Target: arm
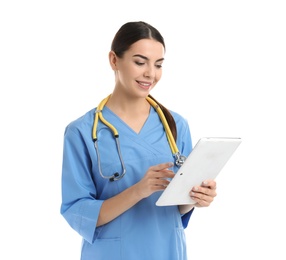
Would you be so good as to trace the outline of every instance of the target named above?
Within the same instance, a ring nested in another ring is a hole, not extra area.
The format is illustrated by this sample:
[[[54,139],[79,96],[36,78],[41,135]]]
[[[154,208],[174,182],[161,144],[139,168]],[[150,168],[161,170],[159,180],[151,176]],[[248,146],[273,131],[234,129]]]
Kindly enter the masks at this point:
[[[111,221],[126,211],[133,206],[142,199],[149,196],[156,191],[163,190],[169,182],[166,178],[173,178],[174,173],[167,168],[173,165],[169,163],[165,163],[156,165],[149,168],[144,177],[139,182],[132,186],[115,196],[104,201],[101,207],[97,223],[97,227],[105,224]]]
[[[143,198],[138,192],[135,184],[127,189],[115,196],[109,199],[105,200],[102,204],[99,215],[96,227],[106,224],[117,217],[126,211],[138,202]]]
[[[193,205],[179,205],[178,208],[179,206],[179,211],[181,215],[185,214],[192,210],[195,206]]]

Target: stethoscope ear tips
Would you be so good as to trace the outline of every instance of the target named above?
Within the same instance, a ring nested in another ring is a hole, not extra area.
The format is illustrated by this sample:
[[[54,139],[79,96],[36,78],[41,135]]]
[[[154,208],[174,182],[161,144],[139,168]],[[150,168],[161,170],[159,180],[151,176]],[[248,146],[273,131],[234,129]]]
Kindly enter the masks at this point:
[[[112,183],[115,179],[116,178],[119,176],[119,173],[117,172],[115,173],[114,174],[114,175],[109,179]]]

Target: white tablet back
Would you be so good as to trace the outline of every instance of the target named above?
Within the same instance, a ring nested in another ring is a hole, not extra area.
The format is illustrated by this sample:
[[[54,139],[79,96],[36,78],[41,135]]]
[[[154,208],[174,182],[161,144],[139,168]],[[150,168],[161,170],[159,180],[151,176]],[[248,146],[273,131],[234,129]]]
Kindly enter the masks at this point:
[[[204,137],[199,140],[186,160],[177,172],[175,176],[159,198],[156,203],[157,206],[179,205],[188,204],[193,204],[196,202],[191,199],[189,194],[192,188],[197,185],[201,185],[202,182],[207,179],[215,179],[241,142],[241,138],[210,137]]]

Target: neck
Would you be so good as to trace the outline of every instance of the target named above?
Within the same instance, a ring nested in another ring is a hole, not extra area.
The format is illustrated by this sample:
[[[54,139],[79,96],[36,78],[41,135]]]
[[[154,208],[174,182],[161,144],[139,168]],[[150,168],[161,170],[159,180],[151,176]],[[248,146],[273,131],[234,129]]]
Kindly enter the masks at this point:
[[[108,101],[107,100],[106,106],[111,110],[117,114],[132,115],[145,114],[149,114],[150,109],[150,105],[146,98],[141,98],[143,97],[137,98],[133,98],[126,96],[116,96],[118,95],[111,94]]]

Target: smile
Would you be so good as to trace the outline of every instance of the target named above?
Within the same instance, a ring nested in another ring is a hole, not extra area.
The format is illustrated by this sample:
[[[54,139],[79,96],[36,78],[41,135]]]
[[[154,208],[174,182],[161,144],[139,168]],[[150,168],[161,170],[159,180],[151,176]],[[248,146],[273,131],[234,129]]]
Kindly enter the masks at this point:
[[[149,87],[153,84],[151,83],[143,82],[139,81],[136,82],[142,86],[147,87]]]

